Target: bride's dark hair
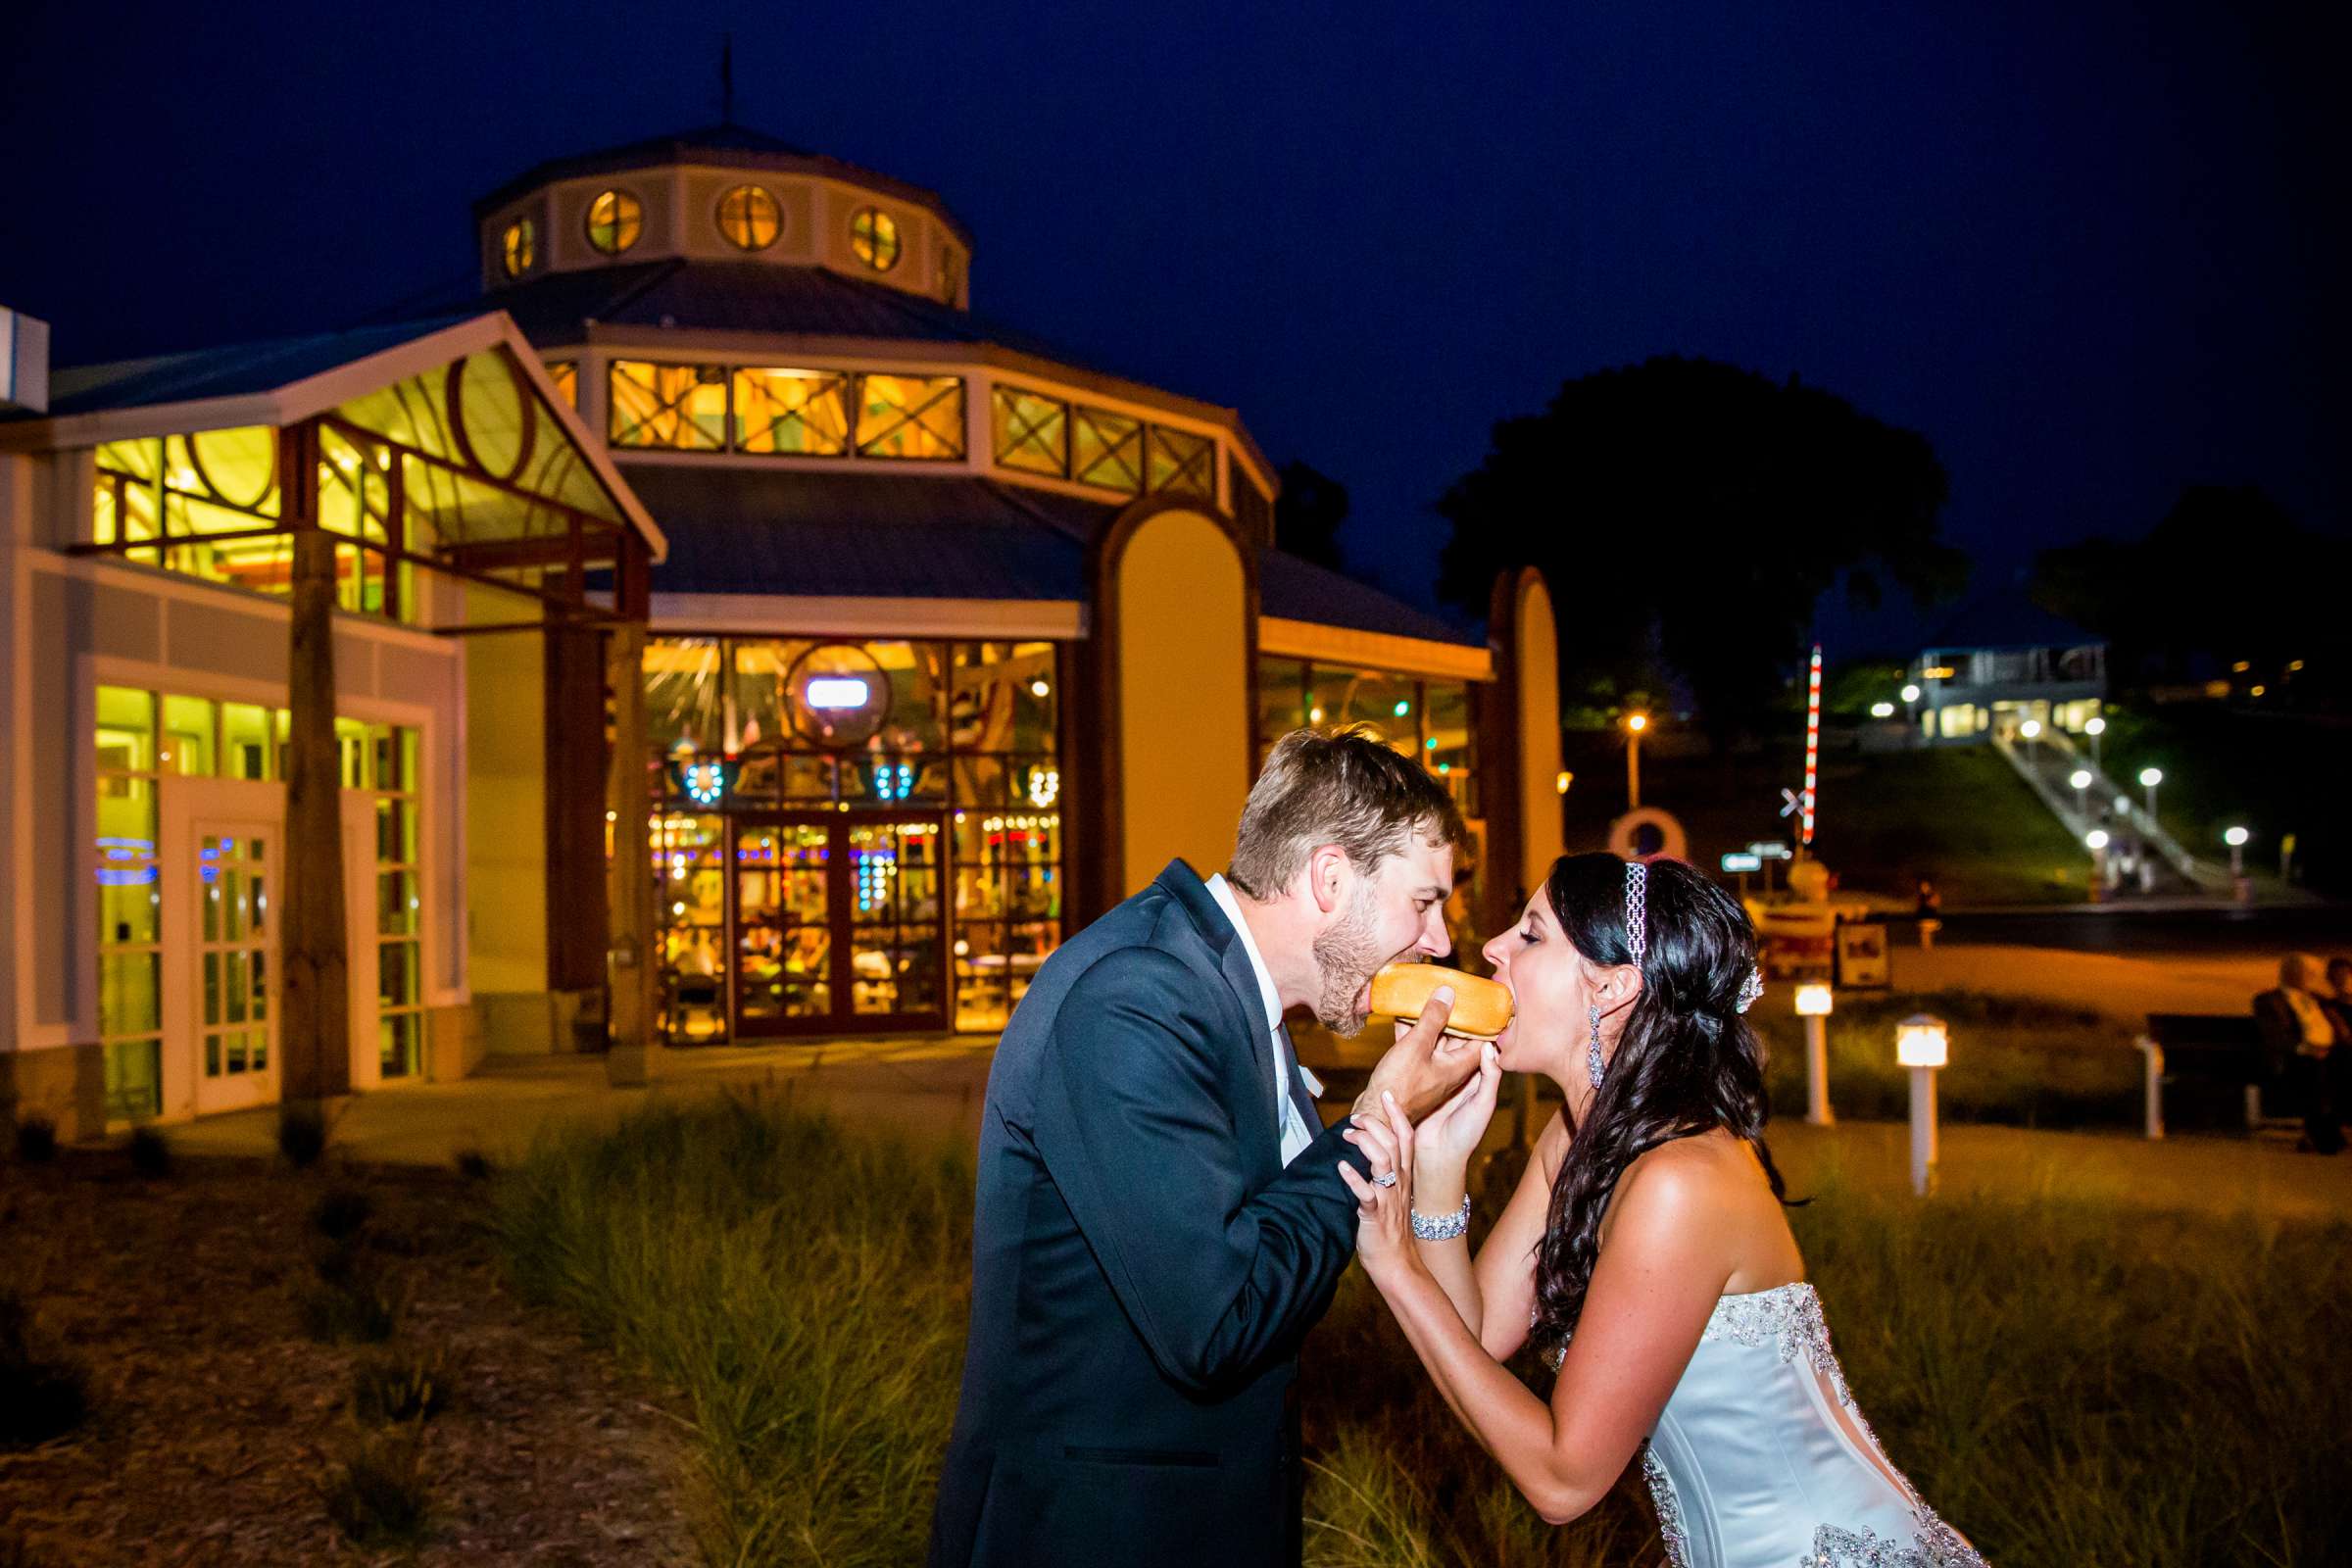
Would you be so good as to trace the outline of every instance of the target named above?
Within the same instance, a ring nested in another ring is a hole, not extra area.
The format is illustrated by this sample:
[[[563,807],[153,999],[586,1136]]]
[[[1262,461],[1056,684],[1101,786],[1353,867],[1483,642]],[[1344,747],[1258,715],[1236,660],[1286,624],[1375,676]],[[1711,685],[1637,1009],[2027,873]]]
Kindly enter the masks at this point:
[[[1766,1113],[1758,1041],[1738,1007],[1757,956],[1754,930],[1741,906],[1687,863],[1661,858],[1648,866],[1642,988],[1632,1005],[1583,1125],[1563,1106],[1572,1142],[1553,1186],[1536,1271],[1538,1342],[1562,1343],[1580,1317],[1598,1251],[1601,1217],[1624,1171],[1641,1153],[1677,1138],[1723,1128],[1752,1145],[1776,1198],[1786,1201],[1786,1188],[1763,1139]],[[1574,949],[1596,964],[1632,963],[1626,924],[1627,862],[1611,853],[1563,856],[1553,863],[1544,889],[1554,916]]]

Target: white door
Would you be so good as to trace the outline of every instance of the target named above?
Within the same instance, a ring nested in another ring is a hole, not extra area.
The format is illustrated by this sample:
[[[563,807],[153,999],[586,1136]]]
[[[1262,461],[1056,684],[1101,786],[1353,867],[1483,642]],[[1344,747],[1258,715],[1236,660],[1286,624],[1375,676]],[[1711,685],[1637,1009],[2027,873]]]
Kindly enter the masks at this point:
[[[279,925],[287,871],[283,833],[284,788],[276,782],[167,777],[161,799],[166,1114],[207,1114],[275,1102],[280,1092]],[[371,1087],[377,1078],[371,801],[359,791],[341,794],[354,1087]]]

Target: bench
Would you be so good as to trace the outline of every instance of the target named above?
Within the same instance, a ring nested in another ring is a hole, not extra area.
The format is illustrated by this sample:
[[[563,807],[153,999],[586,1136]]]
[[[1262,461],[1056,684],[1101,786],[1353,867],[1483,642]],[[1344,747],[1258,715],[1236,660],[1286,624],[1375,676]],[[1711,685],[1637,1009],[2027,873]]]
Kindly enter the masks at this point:
[[[2249,1132],[2297,1120],[2283,1103],[2289,1092],[2271,1060],[2252,1012],[2241,1014],[2148,1013],[2147,1032],[2137,1043],[2146,1059],[2145,1102],[2146,1136],[2160,1140],[2165,1128],[2162,1094],[2165,1087],[2186,1078],[2237,1089],[2242,1095],[2244,1124]]]

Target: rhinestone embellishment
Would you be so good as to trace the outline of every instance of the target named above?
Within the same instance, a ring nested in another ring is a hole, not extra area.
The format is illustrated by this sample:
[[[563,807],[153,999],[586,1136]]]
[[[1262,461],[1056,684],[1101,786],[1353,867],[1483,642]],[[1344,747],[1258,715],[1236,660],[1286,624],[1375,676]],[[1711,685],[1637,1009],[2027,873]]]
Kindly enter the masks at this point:
[[[1644,1444],[1642,1452],[1642,1471],[1656,1511],[1668,1568],[1690,1568],[1686,1527],[1679,1500],[1671,1480],[1649,1444]]]
[[[1921,1520],[1922,1531],[1909,1545],[1881,1536],[1867,1528],[1857,1532],[1826,1525],[1817,1529],[1811,1552],[1800,1558],[1795,1568],[1988,1568],[1984,1559],[1947,1526],[1929,1513]]]

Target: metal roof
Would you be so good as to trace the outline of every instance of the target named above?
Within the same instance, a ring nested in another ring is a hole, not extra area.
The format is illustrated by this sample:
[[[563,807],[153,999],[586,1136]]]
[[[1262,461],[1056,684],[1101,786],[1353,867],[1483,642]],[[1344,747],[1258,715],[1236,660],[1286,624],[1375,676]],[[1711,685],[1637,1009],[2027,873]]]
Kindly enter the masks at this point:
[[[53,370],[48,417],[268,393],[442,330],[482,313],[478,309],[462,314],[306,336],[220,346],[157,357]]]
[[[1273,617],[1484,649],[1486,636],[1457,628],[1360,580],[1269,547],[1261,552],[1260,576],[1261,614]]]
[[[766,170],[846,180],[927,206],[954,227],[969,248],[971,234],[934,191],[833,157],[805,150],[755,129],[725,124],[658,136],[541,162],[474,202],[476,220],[535,188],[561,179],[674,165],[695,165]]]
[[[670,541],[668,558],[652,575],[656,593],[759,593],[814,596],[1081,601],[1085,598],[1085,543],[1121,509],[1019,488],[987,478],[784,470],[762,473],[737,466],[623,465],[624,476]]]

